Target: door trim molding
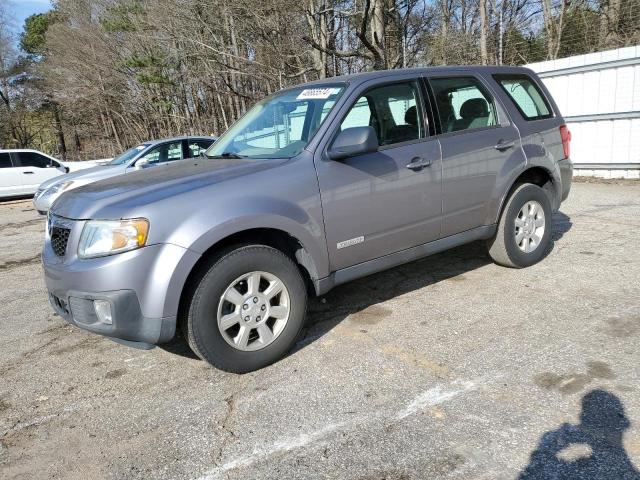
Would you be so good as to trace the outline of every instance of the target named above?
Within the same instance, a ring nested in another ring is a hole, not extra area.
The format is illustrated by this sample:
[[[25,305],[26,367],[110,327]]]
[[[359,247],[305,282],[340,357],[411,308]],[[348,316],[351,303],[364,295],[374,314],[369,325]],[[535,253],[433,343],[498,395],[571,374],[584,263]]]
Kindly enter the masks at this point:
[[[447,250],[454,247],[475,241],[492,237],[495,233],[497,225],[493,224],[479,227],[400,251],[332,272],[329,276],[318,280],[314,280],[315,288],[317,295],[322,295],[338,285],[385,270],[403,264]]]

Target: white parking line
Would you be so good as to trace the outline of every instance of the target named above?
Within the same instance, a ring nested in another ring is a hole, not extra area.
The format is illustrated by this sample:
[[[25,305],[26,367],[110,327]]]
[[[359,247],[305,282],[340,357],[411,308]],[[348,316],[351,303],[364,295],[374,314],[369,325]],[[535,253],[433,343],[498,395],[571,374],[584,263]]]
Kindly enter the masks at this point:
[[[246,467],[252,464],[276,454],[286,452],[304,447],[325,437],[340,428],[346,425],[346,422],[331,424],[321,429],[308,433],[303,433],[295,437],[278,441],[268,447],[264,448],[256,447],[250,455],[239,457],[231,460],[218,467],[213,469],[203,476],[199,477],[198,480],[216,480],[227,471],[242,467]]]
[[[399,420],[405,418],[420,411],[429,406],[437,405],[445,402],[461,394],[476,388],[475,382],[456,380],[450,384],[454,388],[445,389],[441,386],[434,387],[416,396],[408,406],[395,417]]]

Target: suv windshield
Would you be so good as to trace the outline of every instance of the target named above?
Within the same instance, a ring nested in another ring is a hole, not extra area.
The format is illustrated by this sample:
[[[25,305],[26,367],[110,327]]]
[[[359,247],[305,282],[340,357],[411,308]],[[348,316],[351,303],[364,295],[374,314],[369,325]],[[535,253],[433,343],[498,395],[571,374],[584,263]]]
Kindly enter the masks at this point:
[[[277,93],[259,102],[213,144],[206,152],[206,156],[212,158],[221,157],[258,159],[265,158],[290,158],[300,153],[307,145],[346,88],[342,83],[333,85],[324,85],[318,88],[295,88]]]
[[[138,154],[149,146],[149,144],[142,144],[131,148],[115,158],[109,162],[109,165],[121,165],[131,160]]]

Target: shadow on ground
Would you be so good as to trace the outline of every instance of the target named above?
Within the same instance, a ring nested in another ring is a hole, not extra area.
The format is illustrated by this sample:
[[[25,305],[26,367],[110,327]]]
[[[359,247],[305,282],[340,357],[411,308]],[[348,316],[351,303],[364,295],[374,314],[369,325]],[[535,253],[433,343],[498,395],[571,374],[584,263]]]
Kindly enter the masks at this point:
[[[621,400],[615,395],[605,390],[597,389],[586,394],[582,400],[582,409],[579,425],[563,424],[558,429],[547,432],[542,436],[538,446],[531,456],[529,464],[519,476],[519,480],[542,480],[546,479],[567,480],[589,479],[608,480],[640,480],[640,473],[631,462],[622,443],[624,433],[630,426],[630,422],[627,418]]]
[[[323,336],[350,315],[358,314],[362,316],[361,323],[366,324],[368,318],[374,323],[387,313],[385,307],[379,304],[393,298],[448,279],[463,279],[464,274],[493,262],[487,252],[485,242],[481,241],[465,245],[338,286],[322,297],[309,299],[306,328],[304,334],[290,353],[295,353]],[[571,229],[572,222],[566,214],[559,212],[554,215],[552,241],[545,256],[549,255],[558,241]],[[191,358],[197,358],[190,349],[180,333],[173,341],[162,346],[166,351]]]

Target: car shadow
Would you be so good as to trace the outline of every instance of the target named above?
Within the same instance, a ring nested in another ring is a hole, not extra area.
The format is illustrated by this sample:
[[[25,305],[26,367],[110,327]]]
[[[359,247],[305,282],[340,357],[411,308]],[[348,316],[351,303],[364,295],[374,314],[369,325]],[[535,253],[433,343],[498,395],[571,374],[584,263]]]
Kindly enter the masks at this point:
[[[582,399],[582,409],[579,425],[564,423],[557,429],[543,434],[536,449],[531,455],[529,463],[519,476],[519,480],[529,480],[558,479],[640,480],[640,473],[631,462],[622,442],[624,433],[631,425],[625,414],[623,403],[617,396],[603,389],[596,389],[584,395]]]
[[[15,196],[4,198],[0,197],[0,205],[8,205],[15,202],[21,202],[25,200],[29,200],[34,198],[34,197],[33,193],[29,195],[25,195]]]
[[[553,216],[552,240],[555,242],[561,239],[565,233],[566,233],[572,228],[572,224],[571,219],[568,215],[558,210]]]
[[[306,332],[291,353],[295,352],[322,337],[349,316],[358,313],[363,315],[363,328],[368,323],[376,323],[378,317],[383,316],[386,309],[380,304],[388,300],[442,281],[458,278],[462,280],[465,273],[482,267],[492,262],[487,252],[484,242],[478,241],[418,260],[338,286],[333,289],[322,297],[310,299],[308,307]]]
[[[325,335],[350,315],[361,313],[365,314],[364,325],[367,321],[376,322],[376,318],[384,314],[384,307],[377,305],[390,299],[442,281],[458,278],[463,281],[463,274],[492,263],[484,241],[476,241],[453,249],[383,271],[336,287],[323,296],[309,299],[305,329],[295,346],[287,355],[291,355]],[[552,241],[544,257],[550,254],[554,247],[554,243],[562,238],[572,227],[570,217],[558,211],[553,217]],[[161,346],[164,350],[190,358],[197,358],[179,331],[173,341]]]
[[[428,286],[443,281],[458,278],[462,280],[464,274],[493,262],[489,255],[484,241],[477,241],[437,254],[338,286],[322,297],[310,299],[308,308],[307,328],[304,336],[296,345],[291,354],[323,336],[350,315],[362,312],[373,323],[376,316],[384,315],[384,308],[377,305],[390,299]],[[552,238],[543,260],[553,251],[555,245],[572,227],[571,218],[564,213],[558,212],[553,215]]]

